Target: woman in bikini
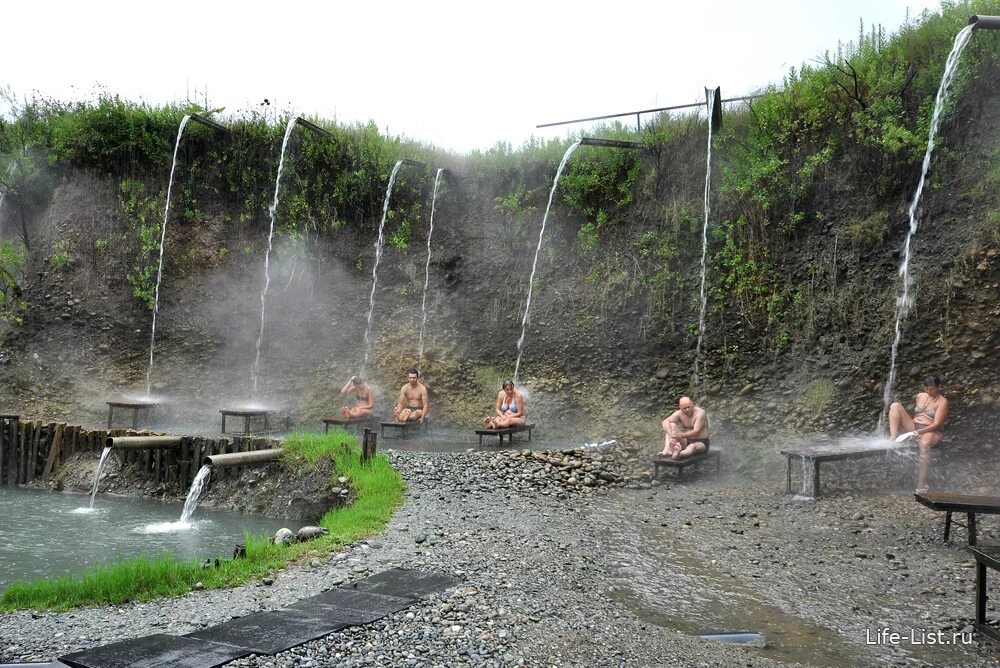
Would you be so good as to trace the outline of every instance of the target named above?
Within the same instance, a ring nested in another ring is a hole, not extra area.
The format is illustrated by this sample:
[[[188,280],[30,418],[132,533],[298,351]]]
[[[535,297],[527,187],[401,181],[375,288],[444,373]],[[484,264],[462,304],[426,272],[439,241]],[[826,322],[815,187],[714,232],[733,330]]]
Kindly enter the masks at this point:
[[[483,422],[489,429],[501,429],[524,424],[524,399],[520,392],[516,391],[512,380],[505,380],[497,396],[495,404],[495,415],[486,417]]]
[[[924,379],[924,391],[915,396],[915,411],[911,417],[902,404],[897,402],[891,405],[888,413],[890,436],[894,439],[902,433],[911,432],[918,438],[919,448],[919,468],[917,492],[927,492],[927,479],[931,448],[939,443],[943,439],[942,426],[948,415],[948,399],[941,394],[940,379],[936,376],[929,376]]]
[[[364,417],[368,417],[373,414],[374,394],[370,386],[366,385],[360,377],[352,376],[347,382],[341,390],[341,394],[347,396],[353,395],[355,399],[355,405],[352,407],[342,407],[340,411],[342,418],[346,419]]]

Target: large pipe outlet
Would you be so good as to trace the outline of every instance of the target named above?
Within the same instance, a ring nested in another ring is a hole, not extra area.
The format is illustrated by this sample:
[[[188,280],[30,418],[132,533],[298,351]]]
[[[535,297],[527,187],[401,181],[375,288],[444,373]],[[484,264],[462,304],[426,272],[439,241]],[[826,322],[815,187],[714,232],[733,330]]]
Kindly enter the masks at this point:
[[[1000,16],[988,16],[972,15],[969,20],[969,24],[973,25],[974,29],[979,29],[1000,30]]]
[[[178,436],[126,436],[122,437],[108,437],[106,440],[106,447],[122,450],[129,449],[166,449],[180,446],[182,437]]]
[[[273,462],[278,460],[282,452],[280,448],[244,452],[210,455],[205,457],[202,461],[202,465],[209,465],[215,468],[221,468]]]
[[[581,145],[608,147],[630,149],[642,149],[646,148],[645,143],[622,140],[595,138],[583,137],[580,141]]]

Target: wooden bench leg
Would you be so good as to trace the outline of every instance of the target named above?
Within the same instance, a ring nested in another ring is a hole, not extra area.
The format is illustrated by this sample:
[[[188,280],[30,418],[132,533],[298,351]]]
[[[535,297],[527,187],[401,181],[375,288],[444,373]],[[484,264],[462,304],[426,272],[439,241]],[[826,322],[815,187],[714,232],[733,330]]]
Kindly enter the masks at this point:
[[[968,543],[971,547],[977,545],[977,535],[975,513],[970,512],[967,515]]]
[[[986,603],[987,599],[986,580],[986,564],[977,561],[976,570],[976,610],[975,619],[977,627],[982,627],[986,625]]]
[[[528,440],[531,441],[532,439],[532,429],[530,428],[527,430],[528,434]]]
[[[791,494],[791,455],[786,455],[786,494]]]
[[[225,434],[226,432],[226,416],[223,412],[222,417],[221,433]]]
[[[946,518],[945,525],[943,542],[947,542],[949,539],[952,517],[952,511],[946,511]]]

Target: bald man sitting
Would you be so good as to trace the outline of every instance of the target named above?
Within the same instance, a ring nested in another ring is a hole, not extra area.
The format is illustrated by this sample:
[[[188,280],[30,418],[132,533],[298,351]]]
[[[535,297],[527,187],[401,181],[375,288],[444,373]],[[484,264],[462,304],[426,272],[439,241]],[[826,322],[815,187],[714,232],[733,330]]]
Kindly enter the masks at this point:
[[[708,452],[710,443],[709,439],[707,414],[705,410],[695,405],[689,397],[681,397],[678,403],[678,410],[662,421],[661,425],[666,433],[664,447],[658,456],[667,456],[674,460]]]

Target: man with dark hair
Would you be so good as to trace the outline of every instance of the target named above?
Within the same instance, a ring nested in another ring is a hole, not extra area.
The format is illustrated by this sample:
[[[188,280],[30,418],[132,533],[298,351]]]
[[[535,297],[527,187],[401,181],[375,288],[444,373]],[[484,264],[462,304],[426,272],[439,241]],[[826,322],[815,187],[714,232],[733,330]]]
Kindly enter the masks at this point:
[[[661,425],[666,433],[664,449],[658,454],[675,460],[708,451],[709,447],[709,440],[707,414],[703,408],[696,406],[689,397],[681,397],[678,403],[678,410],[662,421]]]
[[[429,411],[429,405],[427,389],[419,380],[419,373],[414,367],[407,371],[408,382],[402,386],[397,403],[394,409],[394,416],[398,422],[418,421],[423,423]]]

